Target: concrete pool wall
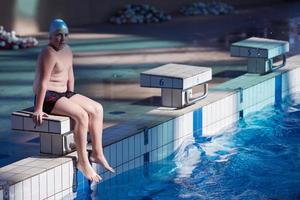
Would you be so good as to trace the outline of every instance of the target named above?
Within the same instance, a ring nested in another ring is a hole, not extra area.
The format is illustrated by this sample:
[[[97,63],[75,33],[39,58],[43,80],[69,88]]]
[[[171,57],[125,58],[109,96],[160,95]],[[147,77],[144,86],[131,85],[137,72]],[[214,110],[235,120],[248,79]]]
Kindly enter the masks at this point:
[[[246,74],[209,89],[209,94],[206,98],[195,104],[182,109],[176,110],[160,107],[146,113],[140,118],[126,122],[104,130],[104,152],[108,160],[116,170],[116,174],[112,174],[105,171],[99,166],[95,164],[92,165],[102,177],[104,181],[131,169],[139,167],[149,162],[153,162],[161,160],[169,156],[187,141],[193,141],[195,135],[207,137],[219,134],[221,130],[233,124],[241,118],[246,116],[251,113],[256,112],[268,105],[278,105],[285,96],[300,91],[300,69],[299,65],[300,61],[300,56],[294,56],[287,59],[287,63],[285,67],[263,76],[252,74]],[[63,157],[44,156],[27,158],[4,167],[0,169],[0,199],[53,199],[72,198],[75,192],[83,189],[90,184],[75,167],[76,151]]]

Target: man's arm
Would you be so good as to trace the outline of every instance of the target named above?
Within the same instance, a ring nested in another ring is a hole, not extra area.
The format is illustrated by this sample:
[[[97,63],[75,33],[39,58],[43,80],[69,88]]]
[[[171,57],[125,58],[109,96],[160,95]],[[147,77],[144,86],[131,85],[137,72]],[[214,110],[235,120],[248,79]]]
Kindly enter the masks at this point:
[[[50,76],[55,64],[55,60],[52,54],[48,50],[44,50],[41,54],[38,60],[39,69],[40,73],[40,82],[37,88],[36,100],[36,104],[33,117],[35,122],[39,124],[43,123],[42,122],[43,110],[43,103],[47,89]]]
[[[74,79],[73,66],[71,66],[68,73],[68,78],[67,87],[67,91],[72,91],[73,93],[74,89]]]
[[[74,79],[73,64],[73,55],[71,51],[71,65],[68,72],[68,78],[67,87],[67,91],[72,91],[73,93],[74,89]]]

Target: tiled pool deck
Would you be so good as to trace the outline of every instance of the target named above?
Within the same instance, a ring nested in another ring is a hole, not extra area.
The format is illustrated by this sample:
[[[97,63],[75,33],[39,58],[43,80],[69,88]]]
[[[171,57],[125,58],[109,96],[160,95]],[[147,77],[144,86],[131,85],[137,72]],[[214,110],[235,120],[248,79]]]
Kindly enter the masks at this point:
[[[193,135],[197,134],[204,137],[215,135],[222,129],[234,123],[248,114],[259,110],[267,105],[279,103],[284,96],[300,91],[300,80],[297,78],[300,74],[300,56],[295,56],[288,59],[287,66],[279,70],[263,76],[252,74],[246,74],[212,88],[209,92],[207,98],[191,106],[178,110],[172,110],[160,107],[143,114],[142,120],[130,120],[126,122],[118,124],[110,128],[105,129],[104,140],[104,151],[108,160],[115,169],[117,173],[113,175],[103,170],[100,166],[93,164],[93,166],[102,177],[104,181],[118,174],[140,166],[146,163],[162,160],[171,154],[186,140],[193,140]],[[27,158],[12,164],[6,166],[0,169],[0,173],[2,188],[0,192],[0,197],[9,196],[9,199],[25,199],[29,197],[33,199],[58,198],[66,197],[71,198],[74,192],[83,188],[89,184],[79,171],[76,174],[75,165],[76,154],[75,152],[59,158],[44,156]]]
[[[176,40],[168,40],[161,38],[119,35],[91,34],[89,39],[83,39],[88,35],[74,34],[71,44],[75,52],[75,73],[77,85],[76,90],[102,103],[105,110],[104,150],[109,161],[116,170],[118,174],[142,165],[146,162],[151,162],[160,160],[171,154],[184,140],[193,139],[193,134],[200,134],[206,136],[215,134],[221,129],[237,121],[239,118],[270,104],[274,104],[289,92],[299,91],[299,69],[300,57],[289,58],[286,67],[275,72],[264,76],[245,74],[233,80],[231,75],[241,71],[245,73],[245,60],[229,58],[228,46],[218,47],[212,47],[199,41],[199,45],[192,44],[188,41]],[[10,120],[9,116],[13,111],[32,106],[32,94],[31,87],[36,56],[40,48],[18,52],[1,52],[0,82],[1,100],[0,117],[1,121],[0,136],[3,163],[13,163],[0,169],[0,178],[1,182],[0,199],[9,195],[10,199],[59,199],[89,184],[80,173],[75,173],[74,164],[75,153],[59,158],[39,155],[38,139],[32,134],[21,134],[10,130]],[[181,63],[212,67],[215,76],[209,87],[209,95],[202,101],[180,110],[175,110],[159,107],[157,101],[160,91],[155,89],[147,89],[139,87],[138,79],[139,73],[147,69],[170,62]],[[99,166],[93,165],[105,180],[115,176],[104,171]],[[299,41],[297,34],[291,38]],[[227,83],[219,84],[229,79]],[[44,45],[46,40],[41,40]]]

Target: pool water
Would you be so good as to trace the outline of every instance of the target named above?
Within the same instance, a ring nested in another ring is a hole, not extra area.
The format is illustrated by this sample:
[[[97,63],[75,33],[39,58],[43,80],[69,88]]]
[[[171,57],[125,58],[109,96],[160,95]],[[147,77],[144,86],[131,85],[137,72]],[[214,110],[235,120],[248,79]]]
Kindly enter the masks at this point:
[[[133,199],[152,200],[187,199],[191,200],[202,199],[279,199],[300,199],[300,93],[288,99],[279,107],[270,106],[241,120],[233,127],[226,130],[220,135],[209,138],[197,137],[196,142],[190,141],[185,142],[178,151],[166,159],[129,171],[97,185],[94,189],[87,189],[77,193],[77,199]]]

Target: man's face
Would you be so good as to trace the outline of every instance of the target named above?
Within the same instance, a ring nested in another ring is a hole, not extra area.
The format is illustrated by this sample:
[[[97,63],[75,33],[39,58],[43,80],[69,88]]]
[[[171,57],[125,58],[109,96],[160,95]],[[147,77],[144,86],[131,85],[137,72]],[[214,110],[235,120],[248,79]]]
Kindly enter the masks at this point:
[[[64,47],[67,43],[68,39],[68,34],[67,30],[63,29],[59,29],[55,31],[56,32],[51,33],[49,40],[50,38],[50,44],[56,48],[56,50],[60,50],[64,48]]]

